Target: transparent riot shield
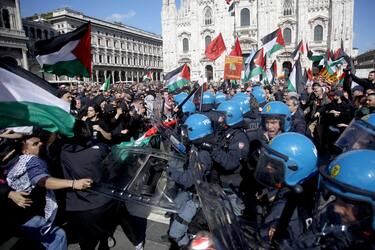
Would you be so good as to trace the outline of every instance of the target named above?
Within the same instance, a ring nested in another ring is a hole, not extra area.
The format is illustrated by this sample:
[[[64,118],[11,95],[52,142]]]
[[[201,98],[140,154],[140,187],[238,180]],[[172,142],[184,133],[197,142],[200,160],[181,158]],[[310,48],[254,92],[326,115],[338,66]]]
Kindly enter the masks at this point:
[[[210,230],[216,250],[224,249],[229,250],[250,249],[250,248],[245,239],[240,225],[233,211],[229,200],[222,188],[219,185],[205,182],[198,181],[195,186],[201,205],[204,214]]]
[[[179,169],[183,169],[185,160],[177,155],[169,154],[156,149],[134,148],[129,147],[121,150],[113,150],[103,162],[104,171],[105,173],[101,181],[97,183],[93,186],[92,190],[106,195],[112,198],[124,201],[128,208],[129,212],[136,216],[145,217],[151,212],[162,214],[166,212],[176,212],[176,208],[173,201],[176,193],[175,184],[171,179],[169,179],[165,170],[168,167]]]
[[[170,122],[164,122],[163,115],[163,99],[161,95],[159,95],[155,98],[153,106],[153,114],[151,119],[152,125],[156,127],[164,142],[164,149],[169,149],[167,148],[172,147],[176,150],[175,151],[183,155],[187,154],[186,153],[186,149],[181,139],[181,135],[177,134],[176,130],[167,125],[172,123]]]

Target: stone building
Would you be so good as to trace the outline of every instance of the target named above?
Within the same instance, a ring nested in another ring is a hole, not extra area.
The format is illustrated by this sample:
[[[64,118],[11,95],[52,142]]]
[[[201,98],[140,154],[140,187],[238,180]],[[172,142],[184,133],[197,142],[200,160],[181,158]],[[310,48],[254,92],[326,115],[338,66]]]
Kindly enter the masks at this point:
[[[209,78],[218,79],[223,77],[224,61],[224,55],[214,62],[207,60],[203,54],[208,43],[221,32],[227,47],[227,53],[229,53],[237,36],[239,37],[243,52],[245,57],[249,55],[252,50],[257,50],[262,45],[261,38],[280,27],[282,31],[286,45],[285,49],[276,53],[267,62],[269,66],[276,59],[280,73],[283,67],[290,67],[292,63],[291,53],[302,39],[309,44],[310,49],[323,53],[329,48],[333,49],[338,48],[343,40],[345,52],[352,55],[354,0],[235,0],[234,16],[228,13],[229,5],[223,0],[180,0],[179,6],[175,0],[163,0],[162,11],[162,32],[164,46],[163,53],[164,70],[169,71],[183,63],[187,63],[191,68],[192,78],[198,78],[204,75]],[[311,66],[307,58],[302,57],[302,66]]]
[[[0,57],[6,57],[11,60],[12,60],[26,69],[28,69],[27,54],[27,44],[26,46],[27,37],[26,37],[22,27],[22,22],[20,12],[20,4],[19,0],[1,0],[0,3]]]
[[[22,20],[23,24],[23,29],[27,38],[28,38],[27,45],[28,50],[27,55],[28,63],[30,71],[49,81],[56,81],[59,79],[55,75],[47,74],[48,73],[42,74],[41,72],[41,68],[35,57],[35,50],[34,45],[36,41],[52,38],[59,33],[55,30],[54,30],[51,24],[44,19],[40,17],[34,18],[26,18]]]
[[[85,15],[83,13],[67,8],[61,8],[48,13],[44,13],[37,16],[49,22],[52,28],[59,34],[63,34],[73,30],[87,22],[91,21],[92,64],[93,68],[92,73],[92,82],[102,82],[110,76],[112,83],[120,81],[140,81],[147,71],[151,71],[154,80],[160,80],[162,69],[162,40],[161,36],[136,28],[119,23],[115,23],[109,22]]]

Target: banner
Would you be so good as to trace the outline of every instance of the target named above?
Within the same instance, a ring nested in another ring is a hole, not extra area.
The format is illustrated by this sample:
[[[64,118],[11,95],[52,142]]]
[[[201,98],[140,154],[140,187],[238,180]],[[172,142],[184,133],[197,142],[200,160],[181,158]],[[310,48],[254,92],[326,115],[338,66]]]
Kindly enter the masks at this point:
[[[243,59],[242,57],[232,56],[226,56],[225,60],[224,77],[225,80],[241,80],[241,74],[243,67]]]
[[[325,66],[320,72],[319,75],[321,77],[328,83],[331,85],[336,83],[338,81],[338,77],[336,72],[332,74],[329,71]]]

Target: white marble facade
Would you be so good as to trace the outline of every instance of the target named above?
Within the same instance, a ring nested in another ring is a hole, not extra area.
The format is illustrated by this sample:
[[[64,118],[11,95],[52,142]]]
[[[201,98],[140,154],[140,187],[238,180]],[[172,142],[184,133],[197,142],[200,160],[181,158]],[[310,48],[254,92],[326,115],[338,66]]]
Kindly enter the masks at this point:
[[[19,0],[1,0],[0,3],[0,57],[5,57],[23,67],[28,70],[27,51],[27,47],[26,43],[28,39],[27,38],[23,30],[21,17],[20,12],[20,4]]]
[[[227,47],[227,53],[229,54],[234,43],[235,36],[239,37],[244,56],[248,56],[252,49],[258,49],[262,44],[260,39],[280,27],[283,32],[286,45],[285,49],[275,53],[272,58],[267,61],[269,67],[276,58],[280,74],[283,66],[289,62],[293,63],[290,55],[301,39],[308,42],[310,48],[317,52],[324,52],[329,48],[333,49],[339,48],[343,39],[345,51],[349,54],[353,54],[353,26],[354,0],[236,0],[235,15],[231,16],[228,12],[228,6],[225,0],[180,0],[179,9],[175,0],[162,0],[163,59],[163,69],[167,72],[186,62],[191,68],[192,79],[204,76],[217,80],[223,77],[224,61],[224,54],[214,62],[208,61],[204,55],[206,44],[221,32]],[[306,57],[302,57],[302,66],[310,66],[311,64]]]

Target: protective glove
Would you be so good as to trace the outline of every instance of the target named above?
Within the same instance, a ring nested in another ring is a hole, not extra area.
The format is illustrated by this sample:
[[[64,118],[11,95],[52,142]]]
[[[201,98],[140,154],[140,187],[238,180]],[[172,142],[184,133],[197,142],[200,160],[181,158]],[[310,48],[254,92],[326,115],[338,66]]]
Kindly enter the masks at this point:
[[[232,193],[233,194],[228,195],[229,200],[233,209],[233,211],[236,216],[240,216],[242,215],[245,208],[245,206],[243,202],[236,194]]]
[[[209,152],[210,153],[212,152],[214,148],[212,144],[208,142],[203,142],[200,147],[201,150],[204,150]]]

